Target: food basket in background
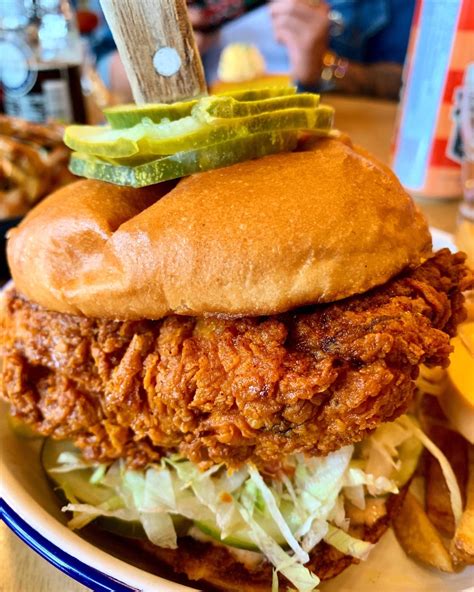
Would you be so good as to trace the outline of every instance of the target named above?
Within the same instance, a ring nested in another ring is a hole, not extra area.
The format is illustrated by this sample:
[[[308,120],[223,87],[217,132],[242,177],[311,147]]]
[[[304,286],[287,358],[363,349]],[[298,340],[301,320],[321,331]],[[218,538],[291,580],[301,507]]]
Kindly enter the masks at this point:
[[[23,216],[41,199],[56,189],[74,180],[74,176],[68,171],[69,149],[62,143],[63,126],[58,124],[43,125],[31,123],[21,119],[0,115],[0,270],[2,278],[7,277],[8,271],[5,256],[5,240],[8,230],[17,225]]]

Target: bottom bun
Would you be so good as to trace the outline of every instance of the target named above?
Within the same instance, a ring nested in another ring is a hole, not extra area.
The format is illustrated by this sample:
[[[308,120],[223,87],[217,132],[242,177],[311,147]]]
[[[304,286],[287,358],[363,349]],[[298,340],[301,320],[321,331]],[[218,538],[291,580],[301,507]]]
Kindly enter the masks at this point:
[[[238,560],[226,546],[196,540],[190,537],[185,537],[179,540],[179,548],[175,550],[158,547],[147,541],[138,541],[139,546],[145,551],[169,566],[175,573],[185,575],[189,580],[207,584],[206,590],[225,592],[269,592],[272,588],[272,565],[264,558],[250,567]],[[310,554],[310,561],[306,566],[322,580],[328,580],[336,576],[358,560],[344,554],[322,541]],[[400,509],[407,490],[406,486],[399,494],[387,496],[386,513],[372,524],[359,525],[349,528],[349,533],[358,538],[375,544],[388,529],[393,518]],[[291,584],[279,574],[280,589],[285,590]]]

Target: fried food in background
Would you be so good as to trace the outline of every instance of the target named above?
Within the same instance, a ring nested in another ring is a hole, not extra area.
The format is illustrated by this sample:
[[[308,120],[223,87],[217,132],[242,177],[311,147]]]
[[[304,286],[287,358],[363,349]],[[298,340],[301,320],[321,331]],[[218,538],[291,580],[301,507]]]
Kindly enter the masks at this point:
[[[426,494],[425,503],[428,516],[435,527],[444,535],[450,537],[454,536],[455,524],[449,494],[449,490],[443,476],[439,462],[431,455],[427,455],[426,464]],[[432,425],[428,432],[430,437],[444,453],[455,473],[461,493],[465,492],[467,477],[467,442],[461,435],[440,425]]]
[[[458,326],[458,337],[451,339],[454,349],[451,355],[451,363],[446,371],[433,372],[422,369],[423,379],[417,383],[422,392],[425,386],[431,394],[421,394],[418,406],[418,415],[425,431],[433,442],[444,454],[452,468],[463,499],[463,512],[457,524],[453,513],[449,487],[438,460],[426,452],[421,467],[423,476],[415,479],[411,491],[407,494],[400,511],[393,521],[393,527],[399,542],[407,554],[419,562],[446,572],[452,572],[474,563],[474,446],[470,443],[474,438],[474,393],[472,388],[474,368],[474,350],[471,346],[474,323],[470,320]]]
[[[24,215],[33,205],[52,191],[73,181],[75,177],[68,171],[69,149],[64,145],[62,140],[64,128],[59,124],[40,125],[16,118],[0,115],[0,219],[11,218]]]
[[[461,490],[465,497],[464,508],[461,518],[455,527],[450,506],[449,491],[441,471],[433,470],[438,461],[429,461],[426,467],[426,495],[424,500],[417,497],[413,492],[409,491],[404,500],[399,513],[393,518],[392,523],[397,539],[406,553],[421,563],[446,572],[457,571],[467,565],[474,564],[474,448],[469,444],[469,466],[452,463],[459,485],[464,480],[468,471],[468,481],[462,485]],[[468,445],[464,440],[464,452]],[[451,436],[455,436],[455,432],[451,432]],[[448,523],[443,525],[443,519]]]
[[[469,475],[466,494],[466,506],[462,517],[458,525],[453,539],[451,543],[451,553],[456,563],[465,564],[474,564],[474,446],[470,445],[468,453],[469,457],[468,470]]]
[[[401,511],[392,519],[392,525],[398,540],[404,549],[406,553],[415,559],[430,566],[449,573],[454,571],[451,557],[445,546],[439,533],[433,525],[426,514],[421,504],[413,494],[409,492],[406,496]]]
[[[446,457],[454,472],[463,500],[463,512],[457,525],[453,513],[449,488],[438,460],[426,452],[420,467],[423,475],[414,480],[412,490],[407,494],[400,512],[393,521],[393,527],[399,542],[407,554],[419,562],[446,572],[452,572],[474,563],[474,445],[474,344],[473,291],[466,293],[467,320],[458,326],[458,335],[451,340],[453,348],[448,369],[422,367],[417,384],[420,391],[417,414],[425,431]]]

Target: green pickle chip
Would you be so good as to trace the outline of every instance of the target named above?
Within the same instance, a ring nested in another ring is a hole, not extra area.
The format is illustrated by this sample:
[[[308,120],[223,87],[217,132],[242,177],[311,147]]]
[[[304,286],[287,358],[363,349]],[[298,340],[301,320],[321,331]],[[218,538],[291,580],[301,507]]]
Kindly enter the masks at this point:
[[[214,96],[206,96],[172,104],[125,105],[110,108],[105,111],[109,126],[70,126],[66,128],[64,142],[75,151],[71,158],[70,170],[77,175],[102,180],[121,185],[141,187],[277,152],[293,150],[296,146],[298,134],[302,130],[324,135],[330,132],[333,122],[333,108],[319,103],[319,95],[308,93],[297,94],[294,87],[285,86],[232,91]]]
[[[203,130],[203,124],[190,116],[173,121],[165,121],[158,125],[147,119],[130,128],[117,130],[102,126],[71,125],[66,128],[64,142],[73,150],[97,156],[113,158],[124,158],[139,154],[139,152],[150,155],[162,154],[163,152],[153,152],[151,148],[151,143],[164,143],[169,139],[174,142],[189,135]],[[164,152],[164,154],[170,154],[177,150],[171,150],[171,152]]]
[[[190,115],[193,108],[201,99],[197,98],[192,100],[168,104],[164,103],[150,104],[138,106],[134,104],[122,105],[107,108],[103,111],[107,120],[113,129],[122,129],[132,127],[140,123],[145,117],[156,123],[160,123],[164,119],[173,121]],[[274,87],[258,89],[253,89],[233,91],[229,91],[216,96],[228,97],[232,97],[238,101],[257,101],[277,97],[292,95],[296,93],[295,87],[287,86],[289,87]]]
[[[79,153],[74,153],[71,158],[70,169],[74,174],[92,179],[97,179],[120,185],[130,186],[138,188],[189,175],[195,173],[226,166],[239,162],[279,152],[293,150],[297,143],[297,132],[263,132],[246,137],[233,139],[197,149],[180,152],[137,166],[127,166],[110,164],[96,157]]]
[[[240,101],[230,96],[211,96],[201,99],[193,108],[192,115],[200,121],[208,121],[215,117],[222,118],[237,118],[294,108],[316,108],[319,104],[319,95],[307,93],[302,94],[274,97],[266,99],[249,101]]]
[[[148,104],[142,105],[130,104],[111,107],[104,109],[104,113],[107,120],[113,129],[125,129],[139,124],[144,118],[149,119],[155,123],[159,123],[164,120],[174,121],[190,115],[193,107],[198,103],[199,99],[193,99],[188,101],[178,102],[169,104],[165,103]]]
[[[154,160],[158,157],[191,150],[238,138],[242,138],[259,133],[282,130],[317,130],[322,133],[330,130],[332,124],[333,110],[325,105],[315,108],[289,108],[271,112],[265,112],[248,117],[232,118],[206,116],[207,121],[198,122],[194,117],[188,117],[172,122],[157,124],[145,121],[127,130],[112,130],[101,127],[83,126],[71,126],[66,129],[65,143],[76,151],[100,157],[117,164],[135,165]]]

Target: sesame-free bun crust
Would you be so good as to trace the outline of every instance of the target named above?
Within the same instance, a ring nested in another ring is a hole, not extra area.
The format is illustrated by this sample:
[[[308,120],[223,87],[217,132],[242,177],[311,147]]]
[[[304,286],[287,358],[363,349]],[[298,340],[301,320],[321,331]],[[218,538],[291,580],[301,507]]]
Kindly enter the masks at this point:
[[[340,140],[318,140],[307,150],[271,156],[188,177],[172,187],[162,184],[138,190],[83,179],[54,193],[35,208],[8,237],[8,260],[18,290],[44,307],[61,312],[98,317],[126,319],[157,319],[173,313],[192,315],[217,314],[239,316],[274,314],[307,304],[334,301],[367,290],[388,280],[407,266],[417,266],[421,256],[430,250],[431,238],[425,221],[391,171],[363,152]]]

